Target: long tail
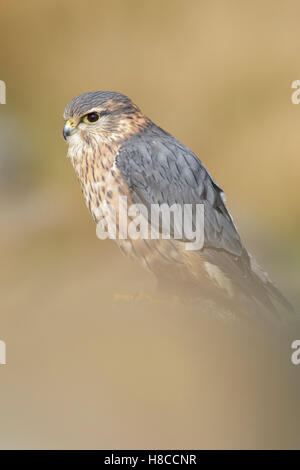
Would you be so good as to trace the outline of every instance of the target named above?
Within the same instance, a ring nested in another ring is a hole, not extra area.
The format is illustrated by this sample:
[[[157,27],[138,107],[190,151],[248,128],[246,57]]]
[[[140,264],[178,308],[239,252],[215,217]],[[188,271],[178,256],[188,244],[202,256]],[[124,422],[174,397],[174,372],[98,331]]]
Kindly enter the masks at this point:
[[[238,302],[245,306],[248,311],[252,311],[259,312],[262,307],[274,313],[281,313],[286,312],[294,313],[294,308],[290,303],[280,292],[277,287],[273,284],[268,275],[258,264],[254,258],[244,249],[242,254],[238,257],[222,250],[218,251],[206,248],[204,253],[207,261],[218,266],[227,279],[229,279],[233,287],[233,296]]]

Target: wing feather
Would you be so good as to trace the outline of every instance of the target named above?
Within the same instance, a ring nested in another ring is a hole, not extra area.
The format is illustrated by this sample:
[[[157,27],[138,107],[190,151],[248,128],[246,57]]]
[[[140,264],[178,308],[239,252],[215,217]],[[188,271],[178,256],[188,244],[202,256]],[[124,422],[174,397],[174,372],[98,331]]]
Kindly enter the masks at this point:
[[[225,251],[235,256],[241,256],[244,251],[234,223],[224,203],[223,192],[219,185],[212,178],[195,154],[169,134],[154,125],[151,129],[139,136],[134,136],[122,146],[116,159],[116,163],[122,174],[130,190],[133,203],[145,203],[149,214],[151,204],[190,204],[194,205],[204,203],[205,223],[204,231],[205,237],[204,248],[212,248]]]

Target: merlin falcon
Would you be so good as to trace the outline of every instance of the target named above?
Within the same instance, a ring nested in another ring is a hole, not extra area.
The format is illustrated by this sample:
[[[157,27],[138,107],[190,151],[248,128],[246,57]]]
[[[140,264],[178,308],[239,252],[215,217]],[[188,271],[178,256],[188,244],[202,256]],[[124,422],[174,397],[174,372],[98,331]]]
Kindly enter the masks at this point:
[[[116,237],[116,241],[123,253],[138,261],[156,276],[160,290],[169,294],[173,293],[189,299],[208,298],[235,302],[245,305],[263,306],[271,310],[279,305],[290,308],[288,303],[243,245],[231,215],[226,207],[224,193],[194,153],[170,134],[151,121],[127,96],[116,92],[99,91],[84,93],[74,98],[65,108],[63,135],[68,144],[68,154],[80,183],[87,207],[97,224],[104,213],[113,219],[118,231],[120,218],[120,200],[126,198],[128,205],[134,204],[148,208],[148,215],[152,205],[159,206],[176,204],[180,206],[202,204],[204,208],[203,244],[200,250],[187,250],[186,238],[179,239],[172,235],[167,239]],[[194,224],[195,211],[190,215]]]

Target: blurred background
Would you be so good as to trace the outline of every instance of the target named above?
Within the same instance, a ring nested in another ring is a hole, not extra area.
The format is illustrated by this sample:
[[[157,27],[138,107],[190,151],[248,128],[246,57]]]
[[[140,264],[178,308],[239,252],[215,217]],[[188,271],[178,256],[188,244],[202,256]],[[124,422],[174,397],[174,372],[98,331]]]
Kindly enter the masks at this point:
[[[116,301],[116,295],[151,290],[154,286],[153,277],[121,255],[113,242],[98,240],[62,139],[62,115],[65,105],[76,95],[86,91],[113,90],[129,95],[155,123],[166,129],[194,151],[223,188],[245,244],[299,310],[300,253],[299,248],[300,193],[299,188],[300,156],[300,107],[291,103],[291,82],[300,78],[299,51],[299,2],[295,1],[137,1],[113,1],[0,0],[0,79],[7,83],[6,105],[0,105],[1,287],[0,339],[7,343],[7,366],[0,366],[0,448],[263,448],[300,447],[299,425],[300,421],[300,367],[290,365],[290,341],[300,338],[300,329],[248,331],[244,326],[224,325],[192,307]]]

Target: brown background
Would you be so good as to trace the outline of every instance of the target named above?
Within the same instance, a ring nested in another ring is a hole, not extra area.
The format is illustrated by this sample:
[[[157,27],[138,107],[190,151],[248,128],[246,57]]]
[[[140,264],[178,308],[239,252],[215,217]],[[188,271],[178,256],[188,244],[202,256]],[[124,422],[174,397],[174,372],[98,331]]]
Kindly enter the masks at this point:
[[[176,306],[114,302],[115,294],[132,294],[153,289],[154,279],[120,254],[112,242],[99,242],[69,161],[65,157],[67,148],[62,138],[62,112],[69,99],[82,92],[101,89],[119,91],[129,95],[149,116],[195,151],[226,192],[229,205],[245,243],[299,309],[299,236],[300,106],[291,104],[291,82],[300,78],[299,2],[287,1],[90,1],[0,1],[0,79],[7,83],[7,105],[0,105],[1,307],[0,339],[7,342],[8,365],[0,367],[0,448],[106,448],[299,447],[299,370],[290,364],[290,342],[300,336],[299,329],[267,335],[218,325],[197,311]]]

